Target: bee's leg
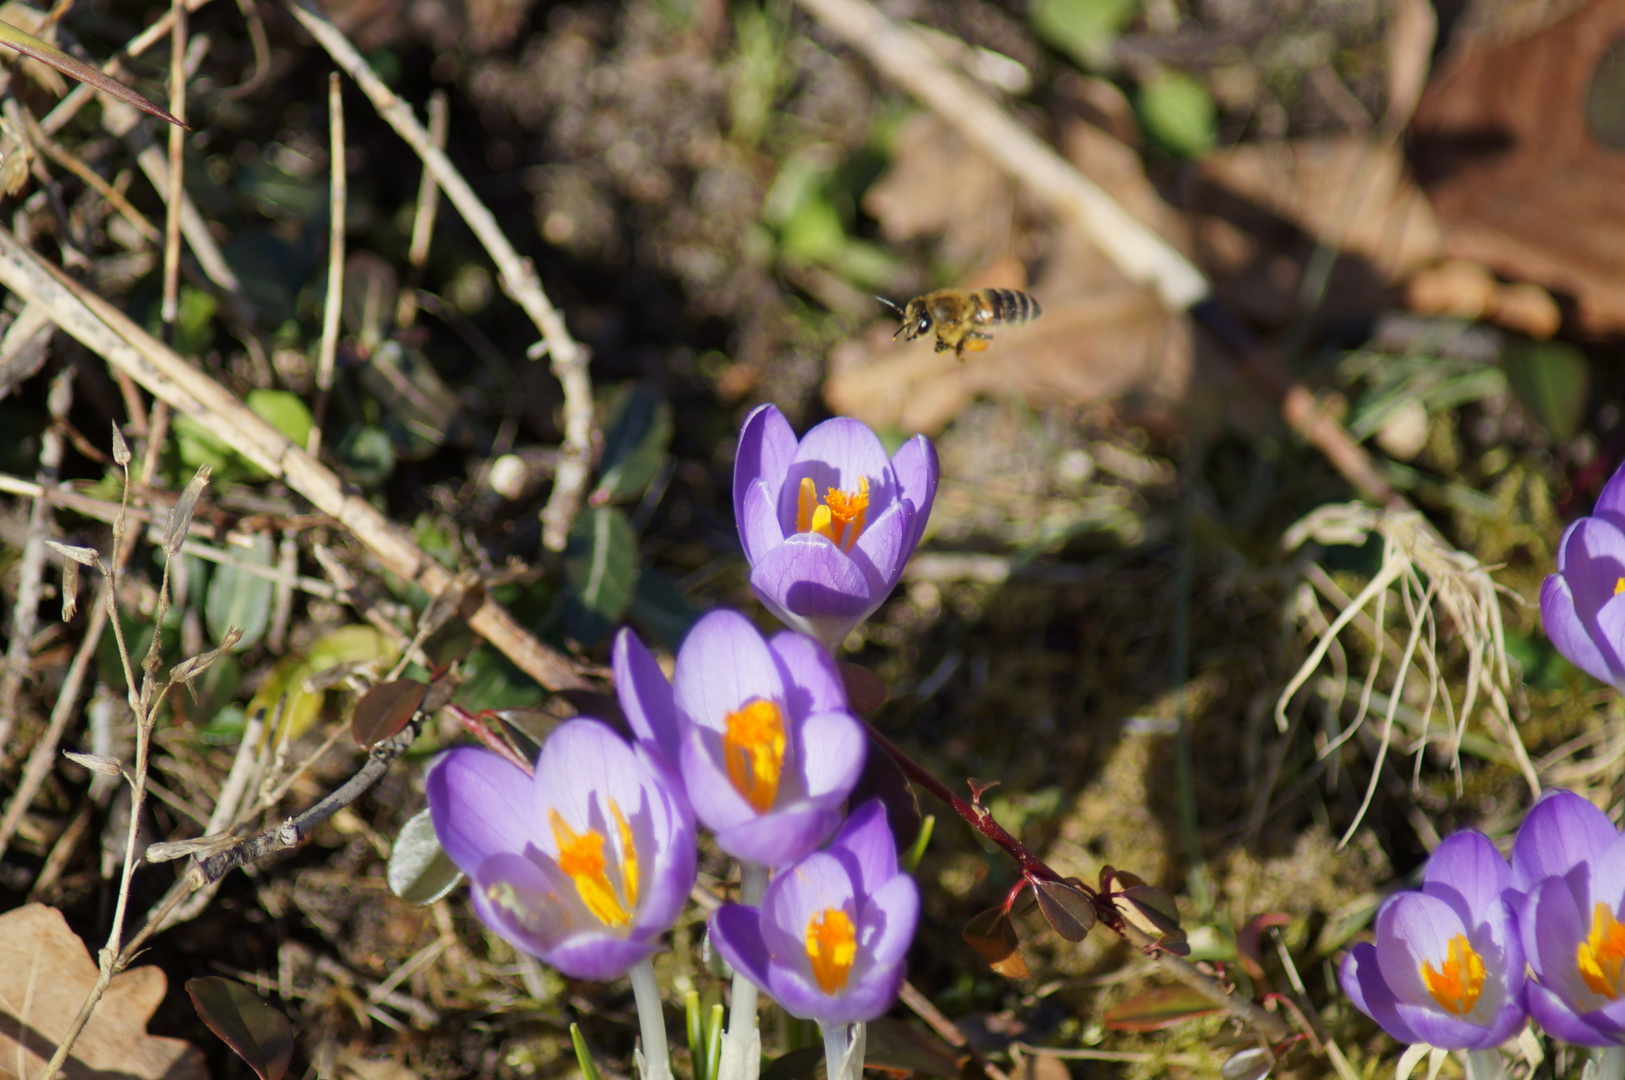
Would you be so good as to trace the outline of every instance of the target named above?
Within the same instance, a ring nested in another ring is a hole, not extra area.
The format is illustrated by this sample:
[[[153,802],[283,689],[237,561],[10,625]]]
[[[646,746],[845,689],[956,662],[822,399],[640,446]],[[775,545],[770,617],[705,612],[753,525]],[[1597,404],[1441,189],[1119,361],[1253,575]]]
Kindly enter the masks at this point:
[[[936,339],[934,351],[939,352],[945,351],[951,347],[946,341],[939,337]]]

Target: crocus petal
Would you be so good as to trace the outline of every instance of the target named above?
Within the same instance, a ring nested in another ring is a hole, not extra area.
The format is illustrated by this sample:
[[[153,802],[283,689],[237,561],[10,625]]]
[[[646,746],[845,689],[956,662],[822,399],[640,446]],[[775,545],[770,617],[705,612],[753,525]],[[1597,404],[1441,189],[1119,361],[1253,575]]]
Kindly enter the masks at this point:
[[[808,797],[829,802],[837,802],[846,798],[860,777],[869,742],[861,724],[848,713],[831,712],[811,715],[803,723],[798,745],[803,756],[803,767]]]
[[[1616,684],[1620,677],[1611,670],[1607,659],[1576,611],[1574,596],[1568,584],[1561,575],[1553,574],[1545,578],[1540,595],[1540,609],[1545,632],[1558,652],[1577,667],[1602,682]]]
[[[911,552],[917,546],[929,518],[940,476],[940,464],[933,444],[924,435],[915,435],[891,458],[891,464],[899,485],[901,497],[913,503],[913,527],[905,543],[906,551]]]
[[[532,818],[533,782],[521,769],[487,750],[459,746],[442,755],[430,769],[425,783],[437,839],[452,861],[470,877],[487,857],[502,852],[522,852],[528,843],[538,843],[542,838]]]
[[[828,539],[818,534],[808,533],[791,536],[753,567],[750,579],[753,590],[775,615],[796,629],[809,633],[828,646],[838,643],[853,626],[860,622],[871,606],[871,586],[863,571]]]
[[[897,499],[897,484],[884,448],[875,434],[862,422],[848,418],[838,417],[817,425],[801,440],[778,495],[778,506],[780,521],[787,536],[796,531],[799,490],[802,479],[811,479],[821,499],[829,488],[847,491],[857,491],[860,476],[868,482],[868,514],[871,521]]]
[[[562,944],[543,957],[546,962],[573,978],[601,981],[609,981],[620,977],[641,961],[662,950],[658,937],[616,938],[585,935]]]
[[[864,573],[870,582],[872,606],[877,606],[896,583],[912,549],[907,542],[914,529],[914,511],[912,502],[899,501],[870,523],[850,552],[852,559]]]
[[[841,861],[856,883],[858,892],[871,895],[899,874],[895,840],[888,823],[884,802],[871,798],[852,812],[830,845],[829,854]]]
[[[1514,840],[1511,862],[1513,887],[1521,896],[1547,877],[1563,877],[1576,867],[1602,854],[1620,834],[1603,812],[1580,796],[1566,790],[1553,790],[1545,794],[1527,814]]]
[[[1413,1044],[1423,1041],[1396,1010],[1397,1000],[1383,978],[1377,960],[1375,947],[1369,943],[1361,942],[1352,946],[1346,955],[1340,969],[1340,984],[1356,1007],[1377,1022],[1391,1036],[1402,1043]]]
[[[918,886],[910,876],[900,873],[879,889],[869,894],[863,910],[859,926],[860,954],[868,965],[885,965],[898,964],[903,960],[912,941],[918,921],[920,902]]]
[[[756,818],[759,814],[734,786],[722,761],[721,738],[715,732],[696,726],[687,730],[681,753],[681,769],[685,788],[697,818],[715,832]]]
[[[614,799],[626,815],[645,811],[660,816],[660,832],[666,832],[666,816],[672,808],[663,800],[651,806],[643,782],[650,778],[628,744],[601,721],[578,718],[564,723],[549,736],[537,761],[530,812],[538,823],[546,823],[554,810],[577,833],[591,828],[618,845],[618,832],[604,816],[603,797]],[[559,849],[551,829],[538,824],[537,848],[554,857]]]
[[[779,666],[781,678],[786,686],[786,708],[790,716],[798,720],[814,713],[845,711],[848,706],[845,686],[833,657],[810,637],[792,632],[780,632],[767,643]]]
[[[600,925],[585,909],[573,884],[555,866],[509,852],[488,857],[471,875],[471,895],[477,915],[509,943],[530,954],[545,959],[551,951],[585,925]],[[593,934],[595,938],[609,935]]]
[[[1616,471],[1605,486],[1598,498],[1593,512],[1594,516],[1607,520],[1620,529],[1625,530],[1625,466]]]
[[[1527,988],[1527,1002],[1532,1016],[1548,1036],[1571,1044],[1595,1047],[1618,1045],[1622,1041],[1620,1028],[1601,1013],[1578,1014],[1567,1005],[1560,996],[1540,984],[1531,982]]]
[[[711,915],[709,923],[712,943],[728,964],[760,988],[766,989],[768,985],[769,952],[763,940],[760,927],[760,912],[756,907],[730,903],[722,906]]]
[[[1468,1049],[1489,1045],[1486,1033],[1509,1023],[1509,1009],[1520,1020],[1523,1014],[1524,956],[1505,903],[1497,899],[1495,911],[1481,914],[1481,924],[1488,926],[1489,934],[1469,926],[1451,904],[1428,893],[1408,892],[1395,895],[1385,902],[1377,917],[1376,957],[1386,984],[1392,989],[1400,1016],[1430,1044],[1451,1049]],[[1437,971],[1449,952],[1450,941],[1458,935],[1466,935],[1485,965],[1487,978],[1470,1013],[1456,1016],[1445,1011],[1432,995],[1422,975],[1423,963],[1432,963]]]
[[[1528,963],[1543,985],[1568,1001],[1586,1000],[1588,1009],[1598,1004],[1576,968],[1576,946],[1587,938],[1590,919],[1589,903],[1584,892],[1579,896],[1564,878],[1552,877],[1536,885],[1529,893],[1520,912],[1519,927]],[[1588,882],[1580,887],[1588,890]]]
[[[1483,833],[1465,829],[1443,840],[1427,861],[1423,891],[1450,900],[1466,920],[1477,922],[1475,914],[1492,912],[1512,883],[1511,870],[1506,860]]]
[[[779,521],[772,494],[765,480],[756,480],[747,488],[737,520],[741,541],[748,562],[753,566],[784,541],[784,532]]]
[[[730,610],[716,610],[701,618],[687,634],[676,660],[675,701],[680,712],[690,722],[717,732],[726,731],[726,717],[756,698],[783,702],[784,688],[774,658],[762,636],[745,616]]]
[[[746,493],[753,482],[760,480],[766,483],[771,505],[776,505],[779,492],[797,449],[797,441],[790,425],[777,408],[771,405],[761,405],[748,416],[742,428],[735,463],[733,490],[736,521],[743,523]]]
[[[636,737],[640,742],[651,745],[667,761],[676,763],[680,749],[680,726],[671,685],[653,655],[630,629],[623,628],[616,636],[612,652],[612,662],[617,698]]]
[[[723,851],[737,858],[769,866],[783,866],[812,852],[828,838],[840,824],[842,813],[838,806],[812,802],[805,802],[730,825],[712,825],[717,844]]]
[[[826,995],[808,976],[791,967],[776,965],[770,969],[769,994],[791,1015],[806,1019],[815,1019],[825,1024],[842,1024],[874,1020],[885,1013],[895,1000],[905,973],[902,964],[872,970],[867,978],[851,983],[836,996]]]

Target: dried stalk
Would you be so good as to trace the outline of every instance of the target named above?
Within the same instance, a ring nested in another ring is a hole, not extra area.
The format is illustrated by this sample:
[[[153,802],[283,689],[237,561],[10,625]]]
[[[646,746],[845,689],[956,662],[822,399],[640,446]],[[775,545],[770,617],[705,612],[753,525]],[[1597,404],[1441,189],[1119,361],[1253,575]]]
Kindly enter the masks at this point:
[[[553,490],[542,513],[544,546],[551,551],[562,551],[582,498],[591,464],[592,400],[587,350],[570,336],[562,318],[543,291],[530,261],[519,256],[491,213],[408,107],[387,86],[342,33],[307,0],[287,0],[289,10],[369,98],[382,118],[394,128],[422,160],[493,259],[507,290],[541,331],[554,375],[559,379],[564,395],[564,436]]]
[[[408,253],[408,284],[400,290],[395,321],[401,328],[414,325],[417,311],[417,293],[422,284],[439,203],[439,187],[432,170],[425,168],[421,177]],[[445,91],[436,89],[431,95],[428,106],[428,128],[432,145],[443,151],[446,144],[448,120],[448,106]]]
[[[341,480],[205,374],[158,341],[101,296],[47,264],[0,227],[0,282],[26,300],[45,304],[60,327],[116,367],[127,372],[156,397],[210,427],[236,452],[280,479],[350,531],[378,558],[385,568],[438,596],[454,577],[420,549],[402,529],[357,495],[347,493]],[[588,689],[590,685],[572,660],[540,642],[490,598],[468,618],[468,625],[549,690]]]
[[[325,299],[316,379],[317,395],[313,422],[306,448],[311,457],[318,456],[321,440],[321,431],[331,390],[340,322],[344,276],[345,242],[345,224],[347,208],[346,141],[340,79],[337,72],[329,75],[330,139],[330,232],[328,285]]]
[[[178,317],[178,299],[180,256],[180,210],[183,192],[185,127],[171,124],[168,135],[168,187],[165,198],[166,214],[162,305],[161,314],[170,343],[174,341],[174,325]],[[187,75],[185,65],[188,25],[185,0],[171,0],[171,19],[172,24],[169,105],[169,112],[184,125]]]

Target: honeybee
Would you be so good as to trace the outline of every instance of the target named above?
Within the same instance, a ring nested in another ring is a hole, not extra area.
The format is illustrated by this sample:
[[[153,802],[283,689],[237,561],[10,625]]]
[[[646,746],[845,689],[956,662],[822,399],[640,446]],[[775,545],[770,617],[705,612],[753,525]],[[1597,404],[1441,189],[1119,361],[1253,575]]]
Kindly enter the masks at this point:
[[[893,336],[903,335],[906,340],[914,340],[934,330],[936,337],[935,351],[940,352],[952,348],[961,360],[967,349],[973,352],[985,350],[992,336],[983,329],[1001,325],[1018,325],[1030,322],[1042,315],[1042,308],[1035,298],[1021,291],[999,288],[985,288],[975,290],[941,289],[916,297],[901,307],[883,297],[877,297],[897,314],[903,324]]]

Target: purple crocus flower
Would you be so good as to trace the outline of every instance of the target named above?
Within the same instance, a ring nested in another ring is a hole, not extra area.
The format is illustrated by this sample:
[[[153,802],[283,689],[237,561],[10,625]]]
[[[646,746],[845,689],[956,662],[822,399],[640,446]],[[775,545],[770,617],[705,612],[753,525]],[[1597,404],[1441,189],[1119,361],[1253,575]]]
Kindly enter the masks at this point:
[[[831,1026],[871,1020],[885,1013],[897,996],[904,976],[904,959],[918,921],[919,892],[912,878],[899,870],[893,839],[880,800],[871,800],[856,810],[826,851],[814,853],[775,874],[759,908],[737,904],[723,905],[711,918],[712,941],[729,964],[778,1002],[789,1014]]]
[[[1551,791],[1529,812],[1514,842],[1512,865],[1514,887],[1522,897],[1519,921],[1524,950],[1536,980],[1529,985],[1529,1010],[1549,1035],[1571,1043],[1590,1046],[1617,1046],[1625,1042],[1625,905],[1625,840],[1603,812],[1580,796],[1566,791]]]
[[[770,404],[753,410],[742,428],[734,472],[734,507],[742,544],[751,566],[751,585],[764,604],[784,622],[832,648],[880,605],[896,584],[926,525],[940,473],[935,449],[923,435],[914,436],[889,461],[878,438],[865,424],[849,418],[834,418],[813,428],[799,444],[786,418]]]
[[[1558,547],[1558,573],[1546,577],[1540,599],[1543,625],[1549,638],[1563,656],[1594,677],[1619,689],[1625,686],[1625,556],[1625,467],[1609,480],[1595,506],[1593,514],[1569,525]]]
[[[839,826],[844,802],[860,775],[868,744],[862,725],[848,712],[844,686],[832,658],[809,637],[784,631],[767,642],[744,615],[719,609],[698,620],[681,646],[676,661],[673,701],[682,729],[681,774],[697,818],[715,833],[718,845],[732,856],[765,866],[784,865],[815,849]]]
[[[695,879],[696,833],[690,810],[662,773],[604,723],[578,718],[559,726],[543,746],[533,777],[491,752],[459,746],[442,756],[429,771],[426,784],[435,833],[451,860],[471,878],[475,913],[507,942],[574,977],[607,981],[621,975],[659,950],[659,937],[676,921]]]
[[[1506,861],[1482,833],[1467,831],[1454,834],[1441,843],[1427,862],[1422,889],[1391,895],[1377,912],[1375,944],[1359,943],[1349,950],[1341,969],[1341,984],[1354,1003],[1399,1041],[1454,1050],[1482,1050],[1498,1046],[1516,1032],[1526,1018],[1524,952],[1510,902],[1512,874]]]

